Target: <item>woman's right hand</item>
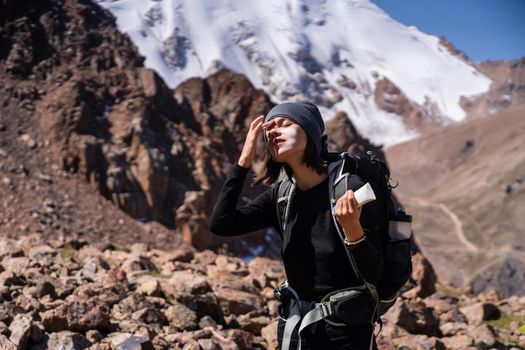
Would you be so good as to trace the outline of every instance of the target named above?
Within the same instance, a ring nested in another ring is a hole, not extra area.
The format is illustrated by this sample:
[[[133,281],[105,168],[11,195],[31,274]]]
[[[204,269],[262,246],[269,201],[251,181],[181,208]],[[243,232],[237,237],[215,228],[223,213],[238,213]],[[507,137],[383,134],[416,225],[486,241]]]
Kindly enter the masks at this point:
[[[249,130],[247,134],[245,142],[239,159],[238,164],[239,165],[246,168],[250,167],[251,163],[256,156],[257,146],[257,140],[259,135],[263,130],[264,115],[260,115],[251,122]]]

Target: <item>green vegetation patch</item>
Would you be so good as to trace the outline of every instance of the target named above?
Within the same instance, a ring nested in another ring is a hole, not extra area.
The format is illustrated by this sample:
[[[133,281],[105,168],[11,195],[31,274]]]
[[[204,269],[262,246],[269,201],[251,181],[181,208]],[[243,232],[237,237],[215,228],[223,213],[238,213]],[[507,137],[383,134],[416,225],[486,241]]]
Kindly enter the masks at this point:
[[[149,271],[148,274],[149,275],[155,278],[165,279],[169,279],[174,275],[172,274],[164,274],[160,272],[156,271]]]
[[[518,326],[516,332],[521,334],[525,334],[525,316],[517,315],[511,315],[503,314],[499,319],[495,320],[486,321],[487,324],[499,330],[512,331],[511,326],[512,322],[517,322]]]
[[[525,323],[523,324],[522,324],[518,327],[517,332],[521,334],[525,334]]]
[[[65,262],[73,260],[75,260],[76,257],[75,256],[76,250],[71,248],[66,248],[60,252],[60,254],[62,258]]]

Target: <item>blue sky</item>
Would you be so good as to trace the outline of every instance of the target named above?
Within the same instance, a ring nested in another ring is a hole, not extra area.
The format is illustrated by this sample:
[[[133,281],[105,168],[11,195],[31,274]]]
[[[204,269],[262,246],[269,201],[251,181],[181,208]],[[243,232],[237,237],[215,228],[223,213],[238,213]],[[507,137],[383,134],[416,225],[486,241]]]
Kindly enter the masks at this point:
[[[496,60],[501,59],[507,60],[520,58],[525,56],[525,0],[411,0],[371,0],[396,20],[406,25],[414,25],[420,30],[426,33],[439,36],[444,36],[458,49],[464,52],[474,61]]]

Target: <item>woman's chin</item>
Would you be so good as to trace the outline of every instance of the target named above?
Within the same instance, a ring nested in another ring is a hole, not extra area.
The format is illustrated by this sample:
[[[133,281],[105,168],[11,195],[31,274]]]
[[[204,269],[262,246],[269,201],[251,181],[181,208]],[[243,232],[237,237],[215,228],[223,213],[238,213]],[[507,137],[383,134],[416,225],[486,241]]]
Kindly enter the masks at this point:
[[[279,149],[274,153],[273,154],[274,159],[278,162],[285,163],[287,163],[287,161],[294,153],[292,150],[284,148],[280,149]]]

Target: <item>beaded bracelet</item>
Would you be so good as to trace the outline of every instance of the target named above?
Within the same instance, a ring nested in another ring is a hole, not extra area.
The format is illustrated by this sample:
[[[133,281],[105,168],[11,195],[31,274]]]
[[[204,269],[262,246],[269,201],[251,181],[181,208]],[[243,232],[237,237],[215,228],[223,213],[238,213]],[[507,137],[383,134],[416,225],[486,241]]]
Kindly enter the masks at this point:
[[[366,240],[366,235],[363,235],[361,238],[356,241],[349,241],[345,236],[344,241],[345,246],[354,247],[360,243]]]

